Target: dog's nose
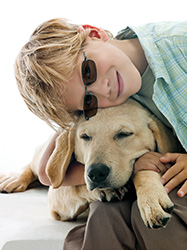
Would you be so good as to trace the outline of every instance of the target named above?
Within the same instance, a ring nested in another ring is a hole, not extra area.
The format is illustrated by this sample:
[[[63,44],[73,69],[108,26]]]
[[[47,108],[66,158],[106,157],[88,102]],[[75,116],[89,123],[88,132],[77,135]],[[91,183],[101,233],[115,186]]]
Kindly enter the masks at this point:
[[[109,167],[104,164],[100,163],[96,164],[94,164],[90,165],[87,171],[87,173],[88,177],[92,180],[91,181],[95,182],[100,183],[106,180],[107,176],[108,176],[110,171]]]

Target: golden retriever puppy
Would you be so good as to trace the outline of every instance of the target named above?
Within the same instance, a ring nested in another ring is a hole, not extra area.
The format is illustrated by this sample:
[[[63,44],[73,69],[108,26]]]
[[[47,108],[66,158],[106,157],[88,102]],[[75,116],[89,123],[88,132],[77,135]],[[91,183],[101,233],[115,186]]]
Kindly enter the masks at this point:
[[[105,109],[100,109],[97,115],[93,117],[88,121],[81,115],[76,124],[72,125],[71,129],[60,134],[57,139],[55,149],[49,160],[46,168],[46,172],[52,184],[49,190],[49,206],[53,217],[62,221],[74,219],[78,215],[87,209],[90,202],[97,200],[104,200],[111,201],[115,196],[119,200],[123,199],[127,190],[126,186],[133,172],[133,164],[137,158],[150,151],[156,151],[161,153],[170,152],[179,152],[180,146],[170,130],[138,103],[130,98],[122,105]],[[136,174],[134,178],[134,184],[136,191],[138,204],[144,224],[152,228],[165,227],[171,216],[173,205],[161,183],[159,174],[152,171],[141,171]],[[0,175],[1,190],[9,192],[24,191],[30,183],[37,179],[38,165],[47,143],[36,151],[32,162],[27,166],[18,174]],[[74,153],[77,160],[85,165],[85,172],[84,176],[86,185],[81,186],[67,187],[61,186],[73,153]]]

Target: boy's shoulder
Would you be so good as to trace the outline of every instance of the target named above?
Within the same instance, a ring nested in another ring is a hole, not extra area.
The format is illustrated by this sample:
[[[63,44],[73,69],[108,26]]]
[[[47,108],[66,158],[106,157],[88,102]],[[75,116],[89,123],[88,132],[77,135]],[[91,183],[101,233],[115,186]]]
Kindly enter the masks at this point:
[[[187,21],[169,21],[165,22],[149,23],[144,25],[138,26],[130,26],[130,30],[131,29],[136,33],[138,37],[141,36],[148,37],[152,36],[155,39],[157,39],[166,37],[181,36],[187,37],[187,31],[186,33],[187,27]]]

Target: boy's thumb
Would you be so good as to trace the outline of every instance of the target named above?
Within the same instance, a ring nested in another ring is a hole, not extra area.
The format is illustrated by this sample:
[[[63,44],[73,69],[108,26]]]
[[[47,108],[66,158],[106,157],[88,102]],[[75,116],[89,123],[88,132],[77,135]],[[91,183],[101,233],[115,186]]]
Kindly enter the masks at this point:
[[[160,160],[162,163],[170,163],[168,162],[172,163],[175,163],[177,158],[178,158],[179,154],[177,153],[167,153],[161,157]]]

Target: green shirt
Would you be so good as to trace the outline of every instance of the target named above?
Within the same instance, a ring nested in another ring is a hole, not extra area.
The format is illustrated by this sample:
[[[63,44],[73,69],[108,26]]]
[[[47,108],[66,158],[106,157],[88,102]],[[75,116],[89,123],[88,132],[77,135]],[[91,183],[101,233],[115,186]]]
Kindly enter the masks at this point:
[[[178,138],[185,149],[187,150],[187,22],[162,22],[158,23],[152,23],[136,27],[131,27],[118,33],[117,39],[126,39],[138,37],[138,38],[145,53],[146,58],[151,69],[154,75],[155,80],[153,86],[153,93],[150,97],[159,110],[166,118],[173,128]],[[123,36],[125,32],[127,35]]]
[[[141,88],[136,94],[131,97],[139,102],[148,109],[156,116],[167,126],[170,128],[172,128],[171,124],[170,124],[166,118],[160,111],[154,102],[152,98],[153,94],[153,90],[155,79],[154,75],[149,65],[142,76],[142,84]]]

